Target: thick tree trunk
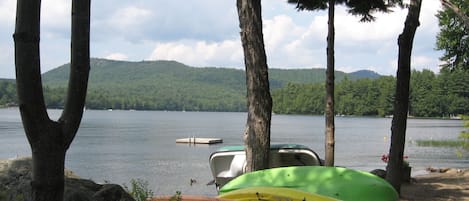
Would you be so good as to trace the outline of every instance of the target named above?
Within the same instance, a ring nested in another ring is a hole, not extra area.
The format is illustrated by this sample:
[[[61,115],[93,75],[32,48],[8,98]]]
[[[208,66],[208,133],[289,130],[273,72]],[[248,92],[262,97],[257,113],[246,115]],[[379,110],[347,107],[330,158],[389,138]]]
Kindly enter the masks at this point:
[[[51,121],[48,115],[43,96],[40,68],[39,38],[40,24],[40,1],[32,1],[18,0],[15,32],[13,36],[15,43],[15,59],[17,88],[19,107],[26,135],[32,150],[33,163],[32,184],[32,198],[36,201],[62,201],[64,188],[64,168],[65,154],[77,131],[81,120],[86,93],[89,70],[89,32],[90,0],[73,0],[72,5],[72,53],[71,76],[67,102],[61,117],[58,122]]]
[[[62,146],[54,146],[47,137],[45,140],[49,140],[47,143],[38,143],[37,148],[33,148],[32,157],[33,159],[32,198],[35,201],[59,201],[63,200],[64,186],[64,167],[65,155],[66,149]],[[61,132],[56,129],[54,136]],[[54,131],[49,130],[47,134],[52,134]],[[39,147],[41,146],[47,147],[47,149]],[[58,143],[54,145],[59,145]]]
[[[268,70],[264,46],[262,29],[261,4],[261,0],[237,0],[237,4],[240,26],[241,30],[240,34],[244,53],[246,73],[247,97],[248,113],[246,129],[243,137],[246,147],[246,170],[247,172],[268,168],[270,145],[270,128],[271,122],[272,100],[269,87]]]
[[[325,120],[326,124],[325,135],[325,166],[334,166],[335,132],[334,113],[334,64],[334,41],[335,37],[334,20],[334,16],[335,0],[329,0],[328,26],[327,49],[327,59],[326,82],[326,97]]]
[[[396,85],[396,92],[394,104],[394,113],[391,130],[392,131],[391,142],[389,157],[389,161],[387,167],[387,172],[386,179],[399,193],[400,191],[405,141],[407,117],[409,101],[409,88],[411,69],[411,56],[414,38],[416,30],[419,25],[419,17],[421,5],[421,0],[411,0],[410,5],[403,32],[398,39],[399,50],[398,59],[398,65]]]

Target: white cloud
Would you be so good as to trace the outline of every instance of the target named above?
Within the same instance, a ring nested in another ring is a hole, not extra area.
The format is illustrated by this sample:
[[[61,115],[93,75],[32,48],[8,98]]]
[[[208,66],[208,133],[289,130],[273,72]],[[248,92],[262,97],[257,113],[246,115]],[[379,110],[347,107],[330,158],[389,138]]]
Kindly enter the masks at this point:
[[[429,69],[435,72],[438,72],[439,70],[439,60],[438,58],[434,58],[423,55],[416,55],[412,57],[412,67],[416,70]]]
[[[420,71],[424,69],[428,69],[436,73],[439,72],[439,68],[440,62],[438,58],[435,58],[423,55],[413,55],[411,59],[411,70],[416,70]],[[385,74],[395,75],[397,71],[398,63],[398,59],[396,58],[391,60],[388,64],[389,64],[390,69],[394,70],[393,71],[389,71]]]
[[[338,42],[352,43],[357,42],[367,42],[389,40],[397,38],[398,33],[402,30],[406,12],[400,9],[395,9],[395,11],[391,13],[377,13],[375,16],[377,21],[363,23],[359,22],[359,18],[347,13],[342,6],[338,11],[336,15],[336,37]]]
[[[440,9],[441,11],[442,7],[441,2],[437,0],[433,0],[431,1],[423,1],[422,4],[421,12],[419,20],[421,24],[420,25],[419,29],[426,31],[435,33],[439,30],[438,21],[437,17],[435,16]]]
[[[264,34],[265,47],[271,51],[281,48],[287,44],[291,41],[301,37],[301,35],[307,30],[302,27],[295,24],[294,23],[291,18],[285,15],[278,15],[272,19],[264,20],[263,24],[264,24],[263,32]]]
[[[71,1],[67,0],[44,0],[42,1],[41,10],[41,25],[42,25],[46,27],[50,27],[56,29],[65,29],[69,30],[70,29],[71,21]]]
[[[144,8],[140,8],[135,6],[130,6],[118,10],[110,17],[109,22],[112,27],[114,27],[127,31],[138,31],[132,29],[139,26],[144,26],[148,19],[149,20],[152,16],[152,12]]]
[[[243,61],[243,55],[240,42],[237,40],[226,40],[218,43],[209,43],[205,41],[182,41],[163,43],[157,43],[155,48],[149,57],[150,60],[176,60],[190,65],[201,66],[212,66],[217,65],[230,66],[235,66],[240,67]]]
[[[321,44],[318,44],[318,41],[325,41],[323,40],[319,40],[314,36],[315,34],[314,29],[309,29],[306,27],[296,24],[291,17],[284,15],[278,15],[270,19],[264,20],[264,28],[263,28],[265,47],[268,61],[268,65],[274,67],[279,68],[294,67],[292,68],[319,66],[318,62],[314,60],[317,57],[315,49],[319,46],[322,50]]]
[[[0,45],[0,52],[2,52],[2,54],[0,54],[0,65],[2,70],[0,72],[0,78],[13,78],[15,74],[14,59],[14,52],[7,46]]]
[[[14,0],[3,0],[1,1],[0,2],[0,24],[8,24],[12,25],[15,23],[16,7],[16,1]]]
[[[92,1],[91,18],[91,56],[125,60],[162,59],[177,60],[194,66],[244,67],[243,52],[239,37],[239,25],[236,7],[234,2],[198,0],[190,1],[176,0],[163,3],[145,0],[133,1],[107,0]],[[326,67],[327,12],[297,12],[293,5],[280,1],[266,1],[262,11],[267,59],[269,67],[282,68],[292,67],[297,68]],[[347,13],[344,7],[339,6],[336,10],[336,69],[347,71],[366,69],[377,71],[378,73],[395,75],[396,63],[391,61],[397,59],[397,37],[402,31],[407,10],[395,8],[395,12],[388,14],[376,13],[377,21],[368,23],[360,23],[358,18]],[[69,61],[71,1],[67,0],[43,0],[41,24],[41,60],[43,68],[51,68]],[[441,53],[434,50],[435,36],[439,29],[435,13],[441,6],[438,0],[423,1],[420,20],[422,24],[417,30],[413,51],[416,68],[438,69],[438,58]],[[16,0],[0,0],[0,47],[11,55],[1,54],[0,63],[7,69],[14,69],[13,43],[11,35],[14,31]],[[9,74],[3,77],[13,77],[14,73],[2,71],[0,75]]]
[[[114,60],[127,60],[128,58],[129,57],[125,54],[121,53],[112,53],[104,57],[107,59]]]

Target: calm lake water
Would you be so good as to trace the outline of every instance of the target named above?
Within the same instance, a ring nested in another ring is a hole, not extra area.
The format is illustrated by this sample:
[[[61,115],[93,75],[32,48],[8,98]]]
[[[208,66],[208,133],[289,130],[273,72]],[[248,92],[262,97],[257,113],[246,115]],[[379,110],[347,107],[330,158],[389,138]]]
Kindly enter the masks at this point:
[[[208,162],[210,154],[222,146],[242,144],[242,134],[246,120],[247,113],[201,112],[126,111],[101,111],[87,110],[84,115],[80,129],[67,154],[66,167],[70,169],[83,178],[90,178],[97,182],[108,182],[128,185],[130,180],[139,178],[148,181],[151,188],[156,194],[173,194],[178,190],[184,194],[193,194],[216,195],[215,187],[206,185],[212,178]],[[382,118],[336,117],[336,165],[368,171],[378,168],[385,168],[385,164],[380,159],[381,155],[389,151],[391,118]],[[426,167],[446,167],[469,168],[469,157],[458,158],[454,148],[438,148],[418,147],[413,141],[421,139],[455,139],[463,129],[461,120],[408,119],[406,154],[413,169],[413,174],[423,174]],[[317,152],[322,159],[324,155],[324,116],[273,115],[271,133],[272,143],[296,143],[308,146]],[[0,109],[0,158],[4,159],[30,155],[30,148],[24,133],[18,108]],[[223,138],[223,144],[191,146],[174,142],[178,138],[185,138],[190,136]],[[50,109],[49,114],[52,119],[57,119],[62,111]],[[190,186],[190,179],[194,179],[198,182]]]

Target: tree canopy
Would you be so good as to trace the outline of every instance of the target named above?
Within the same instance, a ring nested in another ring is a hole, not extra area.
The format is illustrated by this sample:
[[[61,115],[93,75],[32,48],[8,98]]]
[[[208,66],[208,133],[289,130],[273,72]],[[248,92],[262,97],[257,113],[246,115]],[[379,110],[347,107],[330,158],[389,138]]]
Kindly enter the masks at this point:
[[[469,70],[469,27],[465,27],[464,19],[459,16],[455,11],[444,6],[444,9],[438,12],[437,16],[439,21],[440,32],[438,33],[437,37],[436,50],[444,50],[443,56],[439,59],[445,63],[441,67],[452,70],[457,69],[464,69]],[[465,0],[451,0],[451,3],[459,8],[459,11],[467,17],[469,14],[469,1]]]
[[[459,114],[468,114],[469,96],[469,72],[465,71],[452,72],[450,71],[441,71],[438,75],[429,70],[418,71],[414,70],[411,74],[411,81],[409,111],[409,116],[422,117],[448,117]],[[336,115],[380,116],[387,116],[393,114],[393,103],[396,78],[392,76],[383,76],[377,79],[365,79],[355,80],[345,79],[337,83],[335,92],[336,102],[335,107]],[[324,113],[325,95],[323,82],[313,84],[289,84],[282,88],[273,91],[274,106],[273,111],[279,114],[306,114],[321,115]]]
[[[348,12],[353,15],[361,17],[360,21],[367,22],[373,21],[376,19],[373,15],[374,12],[391,12],[390,8],[398,5],[402,5],[402,0],[371,0],[367,1],[361,0],[335,0],[335,5],[344,5],[348,8]],[[328,8],[328,0],[288,0],[288,3],[295,4],[298,10],[307,10],[311,11],[316,10],[323,10]]]
[[[130,78],[108,75],[110,77],[118,77],[122,80],[129,80],[119,84],[112,79],[100,82],[95,78],[91,79],[87,99],[87,109],[107,109],[166,110],[227,111],[246,111],[244,84],[232,89],[233,83],[243,82],[243,71],[226,69],[198,69],[193,70],[200,71],[200,75],[211,74],[206,79],[210,78],[209,85],[191,81],[186,84],[176,84],[176,78],[165,79],[160,82],[151,82],[147,79],[130,81]],[[469,81],[469,71],[458,70],[454,71],[442,70],[437,74],[428,70],[418,71],[414,70],[411,75],[411,85],[409,115],[419,117],[446,117],[459,114],[469,114]],[[344,74],[345,77],[337,80],[335,95],[336,100],[335,109],[337,115],[359,115],[384,116],[392,114],[393,91],[395,86],[395,77],[391,76],[370,77],[359,79],[353,74]],[[315,75],[324,77],[324,70],[313,73],[313,70],[275,70],[268,73],[273,77],[283,76],[283,80],[271,80],[271,86],[278,86],[271,89],[274,103],[273,112],[280,114],[297,114],[320,115],[324,113],[325,101],[324,80],[295,80],[286,77],[294,77],[298,73]],[[64,104],[64,96],[66,89],[57,85],[61,80],[52,79],[52,77],[59,77],[59,74],[45,76],[44,82],[48,83],[44,90],[47,107],[52,108],[62,108]],[[14,80],[0,80],[0,107],[17,105],[16,87]],[[197,77],[199,73],[183,75],[189,80],[202,80]],[[142,83],[162,85],[167,82],[167,86],[158,90]],[[226,76],[231,77],[240,77],[230,81]],[[93,72],[101,71],[96,66]],[[98,73],[91,75],[100,77]],[[107,69],[101,73],[108,73]]]

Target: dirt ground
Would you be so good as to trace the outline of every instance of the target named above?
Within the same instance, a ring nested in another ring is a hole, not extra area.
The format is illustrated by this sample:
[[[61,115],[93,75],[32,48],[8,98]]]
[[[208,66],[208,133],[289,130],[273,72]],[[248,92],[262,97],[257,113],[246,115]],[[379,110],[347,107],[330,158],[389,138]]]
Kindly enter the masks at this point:
[[[426,200],[443,201],[469,201],[469,169],[450,169],[443,173],[435,172],[413,178],[411,183],[401,185],[401,201],[422,201]]]

